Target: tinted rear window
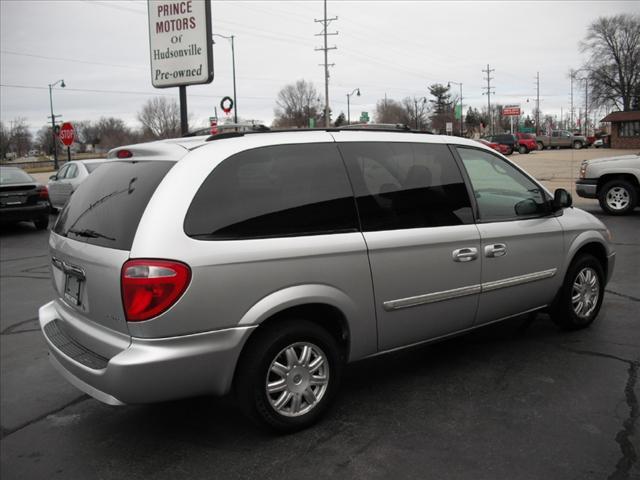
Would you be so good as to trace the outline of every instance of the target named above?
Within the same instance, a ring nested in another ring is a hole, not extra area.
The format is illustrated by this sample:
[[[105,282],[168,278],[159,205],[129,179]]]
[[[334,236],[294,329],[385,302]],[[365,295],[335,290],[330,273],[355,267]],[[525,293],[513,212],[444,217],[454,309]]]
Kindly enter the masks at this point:
[[[55,233],[80,241],[96,245],[123,250],[130,250],[138,224],[150,198],[161,181],[174,163],[165,161],[125,162],[112,161],[104,164],[87,178],[76,190],[60,215],[54,229]]]
[[[4,185],[24,183],[33,183],[34,179],[30,175],[23,171],[19,169],[15,168],[2,168],[0,171],[0,185]]]

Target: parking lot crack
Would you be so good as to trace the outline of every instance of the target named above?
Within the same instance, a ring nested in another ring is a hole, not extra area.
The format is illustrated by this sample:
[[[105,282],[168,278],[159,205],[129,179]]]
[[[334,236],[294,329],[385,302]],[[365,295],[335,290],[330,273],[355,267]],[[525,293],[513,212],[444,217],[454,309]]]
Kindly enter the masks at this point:
[[[14,258],[2,259],[0,261],[1,263],[8,262],[24,260],[27,260],[37,258],[48,257],[49,255],[47,254],[43,254],[45,255],[38,255],[23,257]]]
[[[610,480],[621,480],[628,479],[632,467],[638,460],[638,454],[631,440],[635,436],[637,422],[640,415],[640,407],[637,396],[635,392],[638,376],[638,370],[640,366],[640,359],[636,360],[625,359],[614,355],[593,351],[573,349],[565,346],[558,346],[563,350],[580,355],[592,356],[611,359],[624,363],[628,366],[628,373],[624,391],[625,399],[627,405],[629,409],[629,415],[623,422],[622,427],[615,436],[615,440],[618,444],[621,450],[622,456],[616,465],[615,470],[608,478]]]
[[[640,298],[635,297],[617,292],[614,291],[609,289],[605,289],[605,292],[633,301],[640,302]]]
[[[7,327],[0,332],[0,335],[4,336],[5,335],[9,335],[18,333],[22,333],[30,331],[36,331],[40,328],[21,329],[19,328],[27,324],[38,321],[38,317],[34,317],[29,319],[21,321]]]
[[[54,410],[41,415],[35,418],[16,427],[9,429],[0,426],[0,439],[3,439],[19,431],[44,419],[51,415],[53,415],[62,411],[69,407],[91,398],[87,395],[82,395]]]

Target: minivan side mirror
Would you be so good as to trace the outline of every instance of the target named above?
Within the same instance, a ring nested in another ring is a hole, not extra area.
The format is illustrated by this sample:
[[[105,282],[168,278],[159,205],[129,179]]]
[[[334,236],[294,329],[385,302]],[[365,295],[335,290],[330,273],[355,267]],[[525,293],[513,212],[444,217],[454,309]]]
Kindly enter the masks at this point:
[[[561,188],[555,190],[554,194],[553,205],[554,210],[557,211],[562,209],[572,207],[572,197],[570,193],[566,190]]]

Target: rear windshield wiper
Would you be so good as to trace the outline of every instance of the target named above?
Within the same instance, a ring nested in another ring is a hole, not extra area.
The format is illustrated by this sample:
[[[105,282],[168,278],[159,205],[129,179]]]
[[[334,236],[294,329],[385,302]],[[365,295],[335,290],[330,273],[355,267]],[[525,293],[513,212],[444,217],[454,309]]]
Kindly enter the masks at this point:
[[[82,237],[91,238],[103,238],[108,240],[115,241],[116,239],[105,235],[90,229],[85,229],[79,230],[71,229],[66,232]]]

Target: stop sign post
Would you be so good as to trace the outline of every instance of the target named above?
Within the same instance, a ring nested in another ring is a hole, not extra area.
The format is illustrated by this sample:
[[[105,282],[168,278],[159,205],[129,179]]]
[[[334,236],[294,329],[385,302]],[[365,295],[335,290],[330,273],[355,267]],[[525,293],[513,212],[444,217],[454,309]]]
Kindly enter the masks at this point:
[[[69,122],[64,122],[60,128],[59,134],[59,138],[62,144],[67,147],[68,161],[71,161],[70,147],[73,143],[75,138],[75,133],[72,124]]]

